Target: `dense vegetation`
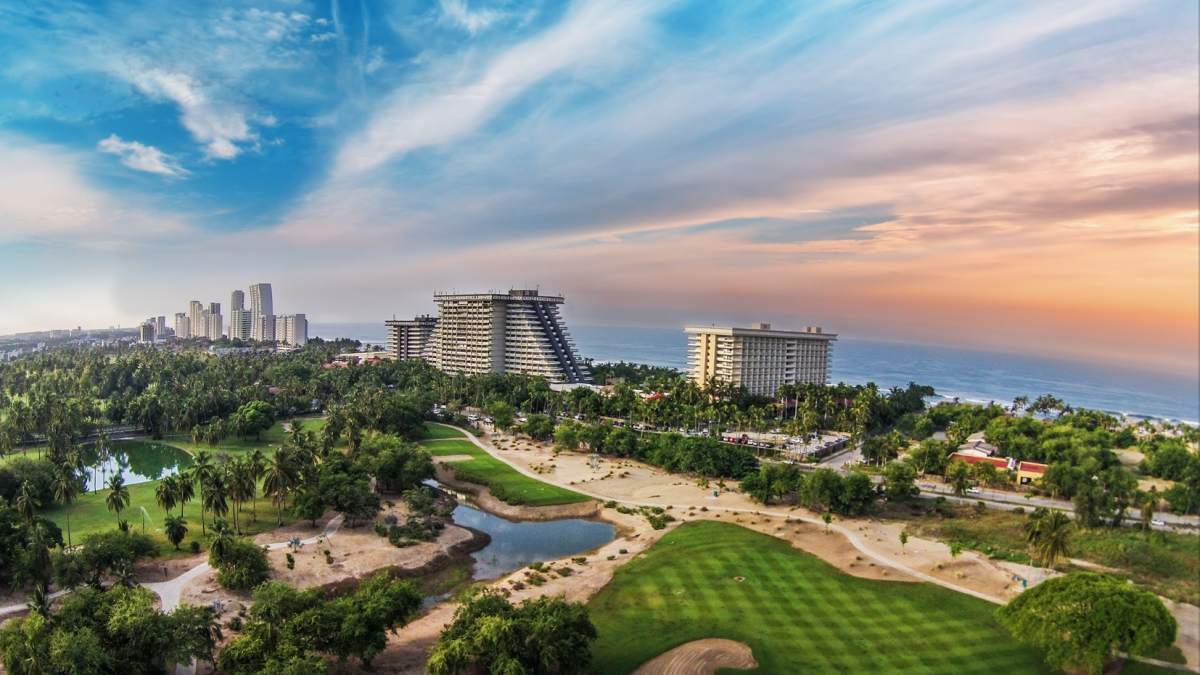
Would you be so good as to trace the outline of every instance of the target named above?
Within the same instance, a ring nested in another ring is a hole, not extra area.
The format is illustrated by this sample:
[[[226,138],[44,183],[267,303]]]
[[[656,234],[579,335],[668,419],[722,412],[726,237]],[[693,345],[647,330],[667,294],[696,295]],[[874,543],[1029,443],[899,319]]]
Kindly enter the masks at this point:
[[[341,661],[354,656],[367,668],[386,645],[387,633],[407,624],[420,609],[422,598],[414,582],[394,580],[383,573],[365,580],[353,591],[327,600],[321,588],[313,587],[300,591],[282,581],[267,582],[257,587],[243,629],[221,651],[217,662],[221,670],[232,675],[257,675],[261,673],[284,673],[322,675],[331,669],[322,656],[334,657]]]
[[[12,620],[0,628],[0,659],[9,675],[74,675],[93,674],[160,675],[178,664],[188,664],[193,659],[212,662],[214,650],[221,635],[213,608],[184,605],[168,614],[153,608],[157,597],[147,589],[118,585],[106,591],[94,588],[85,589],[66,599],[57,611],[52,611],[44,595],[35,594],[33,611],[25,618]]]
[[[464,673],[488,673],[520,675],[540,673],[554,673],[558,675],[583,675],[591,662],[591,644],[598,636],[585,605],[567,602],[561,597],[543,597],[512,604],[493,588],[476,592],[456,610],[453,621],[440,635],[431,653],[427,667],[428,675],[458,675]]]

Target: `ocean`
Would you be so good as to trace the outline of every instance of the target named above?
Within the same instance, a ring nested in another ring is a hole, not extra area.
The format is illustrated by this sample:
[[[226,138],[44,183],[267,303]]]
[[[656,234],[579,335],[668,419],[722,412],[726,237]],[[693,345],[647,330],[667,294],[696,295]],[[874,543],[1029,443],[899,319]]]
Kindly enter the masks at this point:
[[[933,386],[940,396],[981,403],[993,401],[1008,405],[1017,396],[1055,395],[1074,406],[1133,416],[1153,417],[1196,424],[1200,421],[1200,382],[1194,373],[1177,375],[1138,370],[1120,366],[1023,355],[908,344],[871,341],[841,337],[834,343],[831,381],[855,384],[874,382],[882,389],[907,385],[910,381]],[[573,325],[569,328],[581,355],[597,362],[624,361],[686,369],[686,336],[680,329],[609,327]],[[310,333],[324,338],[349,337],[374,344],[385,344],[387,335],[382,322],[375,323],[313,324]]]

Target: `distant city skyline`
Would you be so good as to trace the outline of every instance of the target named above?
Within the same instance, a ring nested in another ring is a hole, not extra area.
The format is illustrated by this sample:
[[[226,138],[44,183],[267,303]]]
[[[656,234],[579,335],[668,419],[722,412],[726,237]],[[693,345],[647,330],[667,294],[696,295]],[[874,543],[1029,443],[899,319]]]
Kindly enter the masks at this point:
[[[216,0],[181,3],[46,0],[6,12],[0,26],[0,202],[0,333],[117,325],[187,310],[188,300],[220,301],[226,332],[233,312],[227,278],[272,278],[278,307],[301,307],[324,322],[371,321],[428,313],[430,289],[538,286],[572,298],[563,318],[570,324],[665,327],[693,324],[835,325],[842,336],[1124,363],[1158,371],[1196,371],[1200,365],[1200,162],[1197,4],[1155,0],[940,3],[686,3],[679,0],[601,0],[366,3],[266,0],[251,7]]]

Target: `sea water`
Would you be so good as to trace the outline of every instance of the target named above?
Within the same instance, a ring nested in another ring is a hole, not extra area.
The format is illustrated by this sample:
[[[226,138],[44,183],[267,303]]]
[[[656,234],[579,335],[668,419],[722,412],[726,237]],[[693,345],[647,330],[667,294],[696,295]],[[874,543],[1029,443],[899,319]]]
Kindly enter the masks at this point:
[[[981,403],[993,401],[1008,404],[1016,397],[1052,394],[1072,405],[1132,416],[1156,417],[1196,424],[1200,419],[1200,381],[1193,372],[1180,375],[1145,371],[1116,365],[993,352],[874,341],[840,337],[834,345],[830,381],[863,384],[873,381],[883,389],[906,386],[910,381],[933,386],[940,396]],[[569,328],[581,355],[597,362],[624,361],[686,369],[687,339],[682,329],[609,327],[574,325]],[[313,334],[323,337],[349,337],[374,344],[386,344],[386,332],[382,322],[355,324],[313,324]]]

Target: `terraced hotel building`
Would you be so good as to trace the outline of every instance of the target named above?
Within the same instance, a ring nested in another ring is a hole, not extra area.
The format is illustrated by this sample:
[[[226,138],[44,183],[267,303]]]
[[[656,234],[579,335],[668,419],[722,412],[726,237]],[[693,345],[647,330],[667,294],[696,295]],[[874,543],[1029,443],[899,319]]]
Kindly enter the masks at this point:
[[[821,327],[809,327],[802,331],[772,330],[770,324],[754,323],[751,328],[686,326],[685,333],[689,334],[688,367],[692,378],[702,385],[714,378],[739,386],[744,386],[752,394],[775,396],[781,384],[827,384],[832,344],[837,334],[823,333]]]
[[[425,359],[446,373],[522,373],[544,377],[553,382],[579,383],[590,381],[590,373],[578,356],[557,308],[565,299],[557,296],[544,296],[535,290],[511,290],[506,294],[434,294],[434,301],[439,307],[439,316],[424,350]]]

